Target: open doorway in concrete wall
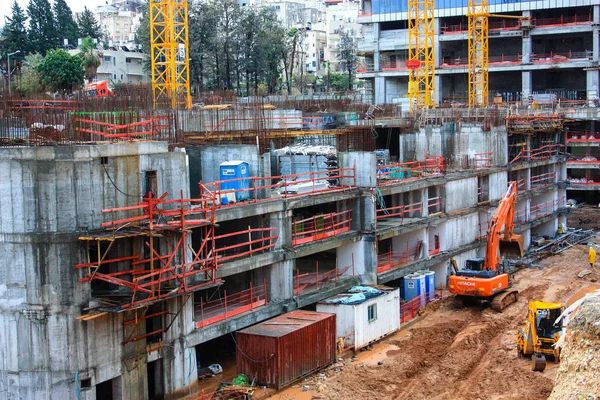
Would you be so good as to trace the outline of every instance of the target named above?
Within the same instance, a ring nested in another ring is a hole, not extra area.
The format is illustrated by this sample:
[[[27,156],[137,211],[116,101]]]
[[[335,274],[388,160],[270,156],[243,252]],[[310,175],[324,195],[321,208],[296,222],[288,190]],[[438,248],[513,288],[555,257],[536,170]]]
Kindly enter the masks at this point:
[[[165,391],[164,390],[164,378],[163,361],[164,360],[160,359],[155,361],[147,363],[147,372],[148,394],[148,400],[164,400]]]
[[[200,344],[195,347],[199,384],[198,383],[199,391],[208,394],[215,392],[222,381],[231,381],[236,375],[236,350],[235,333],[231,333],[213,339]],[[223,373],[217,373],[219,372],[215,365],[218,364],[222,369]]]
[[[109,400],[124,400],[122,396],[121,381],[121,376],[114,378],[103,382],[97,383],[95,387],[96,391],[96,399]]]

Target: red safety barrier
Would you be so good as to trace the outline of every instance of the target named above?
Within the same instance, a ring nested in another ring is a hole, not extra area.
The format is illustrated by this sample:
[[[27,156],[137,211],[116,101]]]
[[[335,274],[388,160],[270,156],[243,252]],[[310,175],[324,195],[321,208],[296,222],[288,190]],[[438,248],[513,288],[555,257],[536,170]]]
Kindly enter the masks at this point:
[[[377,174],[378,186],[387,185],[405,181],[416,180],[435,175],[439,175],[445,171],[445,161],[443,156],[426,156],[425,160],[392,164],[377,167]]]
[[[523,149],[508,163],[511,164],[518,162],[538,161],[548,159],[554,156],[565,155],[565,145],[559,144],[547,144],[539,148],[533,149]]]
[[[428,198],[428,214],[431,216],[438,214],[443,212],[442,202],[442,198],[440,197],[431,197],[433,198]]]
[[[293,246],[325,239],[345,232],[349,232],[351,228],[351,215],[352,209],[338,213],[334,213],[324,214],[293,222],[292,241]]]
[[[333,280],[337,282],[337,278],[343,275],[352,268],[352,273],[354,276],[354,257],[352,257],[352,265],[346,267],[340,268],[336,265],[335,269],[319,273],[319,264],[317,260],[314,273],[308,273],[300,274],[298,269],[294,278],[294,282],[293,286],[295,295],[298,295],[309,288],[314,287],[317,291],[323,283]]]
[[[593,17],[590,13],[585,15],[563,16],[552,18],[532,18],[532,25],[538,27],[560,26],[567,25],[592,24],[593,20]]]
[[[201,301],[195,309],[196,328],[201,328],[218,322],[223,321],[254,309],[268,304],[266,278],[261,286],[253,286],[250,281],[250,288],[234,294],[228,294],[225,290],[223,298],[218,299],[206,302]]]
[[[556,183],[556,172],[549,172],[539,175],[531,176],[530,182],[530,186],[532,190],[537,189],[551,185]]]
[[[400,322],[404,323],[410,320],[416,316],[420,308],[423,307],[423,304],[426,304],[428,300],[426,294],[423,294],[407,302],[401,301],[400,306]]]
[[[600,142],[600,132],[580,131],[570,131],[567,136],[567,143],[596,143]]]
[[[472,159],[472,163],[473,167],[477,169],[482,168],[488,168],[492,166],[493,159],[492,155],[494,154],[491,152],[485,152],[483,153],[476,153]]]
[[[568,62],[572,60],[584,60],[591,59],[593,53],[589,51],[584,51],[578,52],[569,51],[565,52],[553,52],[542,54],[531,53],[531,61],[535,63],[544,63],[551,62],[555,63],[560,62]]]
[[[407,70],[406,64],[406,60],[398,60],[394,61],[382,61],[380,66],[382,71],[404,70]]]
[[[423,202],[417,202],[412,204],[390,207],[383,209],[377,209],[377,219],[398,218],[402,219],[401,223],[403,223],[405,217],[410,218],[418,218],[423,216]]]
[[[200,182],[200,193],[203,198],[206,194],[212,197],[216,197],[218,202],[215,208],[232,207],[240,204],[269,200],[269,195],[264,199],[260,192],[278,190],[281,198],[286,198],[311,194],[343,190],[356,187],[356,167],[349,168],[342,168],[323,171],[278,176],[260,177],[236,178],[205,183]],[[223,185],[231,183],[240,183],[247,187],[238,189],[223,189]],[[224,205],[222,201],[224,197],[242,198],[242,200]]]
[[[377,270],[377,274],[401,267],[421,258],[422,247],[423,247],[422,241],[415,241],[413,246],[408,241],[406,244],[406,249],[399,251],[394,251],[390,250],[388,253],[380,254],[377,257],[378,266]]]

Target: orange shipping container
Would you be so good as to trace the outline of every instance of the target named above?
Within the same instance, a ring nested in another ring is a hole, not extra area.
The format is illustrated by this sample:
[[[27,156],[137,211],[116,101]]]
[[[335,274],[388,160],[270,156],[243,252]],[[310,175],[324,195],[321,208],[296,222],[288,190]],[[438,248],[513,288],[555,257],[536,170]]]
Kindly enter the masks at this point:
[[[335,315],[308,311],[296,310],[240,331],[236,333],[237,349],[237,367],[238,373],[247,375],[250,381],[255,380],[257,384],[279,389],[335,361],[336,355],[336,322]]]

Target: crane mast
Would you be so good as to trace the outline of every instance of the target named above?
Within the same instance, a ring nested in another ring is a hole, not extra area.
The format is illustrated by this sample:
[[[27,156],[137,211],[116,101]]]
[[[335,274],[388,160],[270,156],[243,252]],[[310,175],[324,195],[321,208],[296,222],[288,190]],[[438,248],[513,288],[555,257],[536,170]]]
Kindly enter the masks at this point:
[[[152,86],[155,106],[160,105],[169,105],[172,109],[189,108],[191,104],[190,89],[189,66],[188,10],[188,0],[150,0],[149,6],[152,76]]]
[[[488,29],[489,5],[488,0],[468,0],[468,106],[471,108],[488,106],[488,84],[489,62]]]
[[[409,76],[408,91],[410,101],[411,113],[415,108],[430,107],[435,107],[435,74],[434,51],[434,0],[408,0],[408,57],[407,66],[411,71]]]

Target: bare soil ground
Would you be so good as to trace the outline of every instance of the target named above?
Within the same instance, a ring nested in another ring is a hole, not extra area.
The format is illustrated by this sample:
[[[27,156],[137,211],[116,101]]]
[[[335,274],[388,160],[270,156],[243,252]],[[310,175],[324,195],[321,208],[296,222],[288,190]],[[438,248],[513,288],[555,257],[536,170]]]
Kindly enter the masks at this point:
[[[258,393],[256,397],[286,400],[338,399],[342,400],[395,399],[417,400],[424,399],[449,400],[547,399],[553,389],[557,365],[550,361],[544,373],[531,372],[530,360],[517,357],[515,336],[518,328],[525,322],[528,300],[560,301],[566,304],[581,296],[600,280],[600,267],[596,267],[592,274],[579,279],[578,274],[589,267],[587,260],[587,246],[582,245],[571,248],[562,254],[543,260],[544,269],[527,269],[516,272],[515,285],[520,290],[520,300],[500,314],[485,306],[455,309],[450,298],[431,304],[422,316],[405,328],[374,346],[371,350],[358,353],[354,359],[349,356],[326,370],[276,394],[266,392]]]
[[[571,208],[567,216],[567,226],[577,229],[592,229],[596,231],[600,231],[600,215],[598,206],[588,205],[583,205],[576,208]]]

